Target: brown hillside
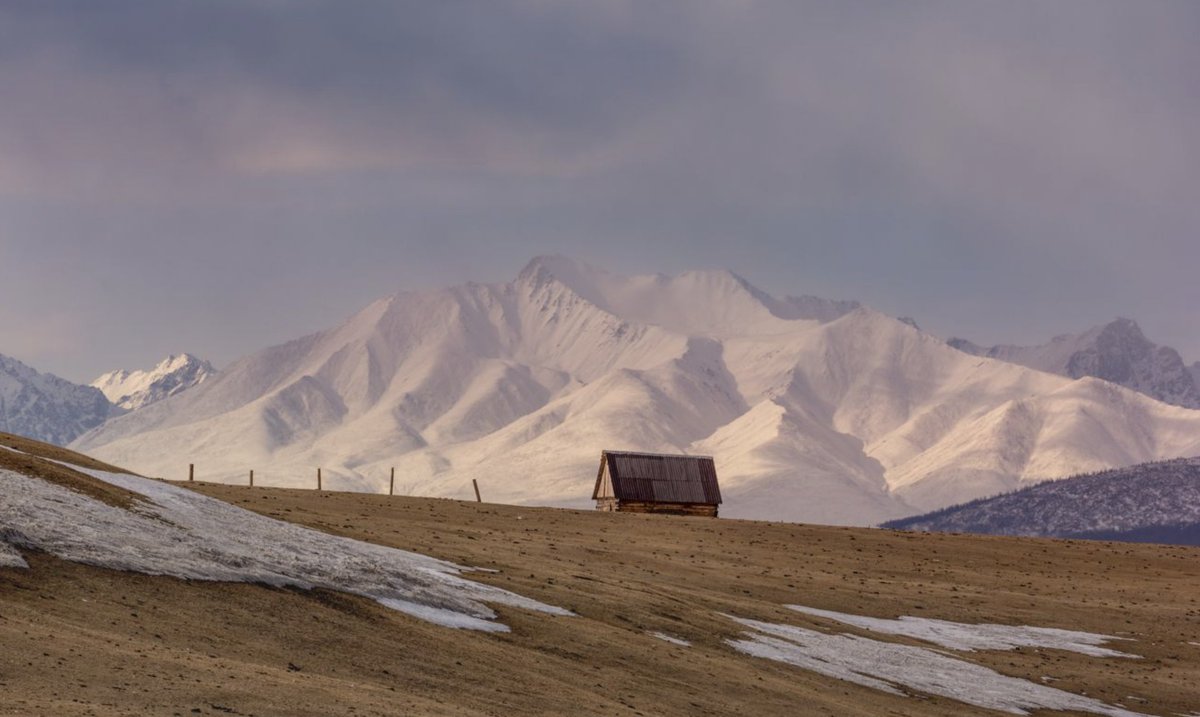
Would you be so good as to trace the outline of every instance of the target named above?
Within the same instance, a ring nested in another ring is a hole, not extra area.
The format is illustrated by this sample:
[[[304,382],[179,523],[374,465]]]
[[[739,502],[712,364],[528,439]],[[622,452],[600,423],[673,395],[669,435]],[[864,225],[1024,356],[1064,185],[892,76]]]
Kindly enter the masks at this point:
[[[976,653],[969,658],[1006,674],[1037,681],[1050,675],[1053,686],[1159,716],[1187,713],[1200,704],[1200,639],[1200,550],[1172,547],[917,534],[735,521],[538,509],[438,500],[196,484],[196,490],[271,515],[332,532],[500,571],[473,578],[576,611],[579,617],[565,618],[501,609],[511,634],[493,635],[438,628],[357,597],[116,573],[31,555],[32,571],[0,570],[0,714],[27,715],[225,714],[288,715],[514,714],[687,715],[939,715],[996,714],[944,698],[899,697],[736,653],[722,642],[742,632],[720,612],[815,628],[833,625],[780,607],[788,603],[888,617],[906,614],[962,621],[1052,626],[1132,637],[1116,647],[1143,656],[1141,660],[1100,659],[1064,652],[1030,650]],[[648,635],[657,630],[694,642],[684,649]]]

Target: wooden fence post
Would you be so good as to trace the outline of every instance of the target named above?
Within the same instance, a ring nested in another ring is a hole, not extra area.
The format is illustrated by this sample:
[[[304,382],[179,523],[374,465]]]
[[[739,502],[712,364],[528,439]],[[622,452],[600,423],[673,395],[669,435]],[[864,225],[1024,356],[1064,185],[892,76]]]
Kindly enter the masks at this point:
[[[254,470],[250,468],[249,475],[249,486],[252,487],[254,486]]]
[[[322,473],[321,468],[317,468],[317,490],[320,491],[322,490]]]
[[[472,481],[477,502],[482,502],[481,499],[478,484],[476,479],[472,479]]]
[[[392,466],[391,471],[389,486],[389,496],[394,495],[395,472],[395,468]]]
[[[189,482],[194,481],[194,464],[189,463],[189,471],[188,478]]]

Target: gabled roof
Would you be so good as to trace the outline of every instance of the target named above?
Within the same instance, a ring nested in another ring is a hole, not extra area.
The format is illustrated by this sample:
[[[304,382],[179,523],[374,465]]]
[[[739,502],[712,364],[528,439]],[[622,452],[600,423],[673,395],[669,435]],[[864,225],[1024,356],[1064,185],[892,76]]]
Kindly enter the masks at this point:
[[[606,467],[615,497],[619,500],[674,503],[721,504],[721,499],[713,457],[704,456],[672,455],[626,452],[603,451],[593,499],[598,498]]]

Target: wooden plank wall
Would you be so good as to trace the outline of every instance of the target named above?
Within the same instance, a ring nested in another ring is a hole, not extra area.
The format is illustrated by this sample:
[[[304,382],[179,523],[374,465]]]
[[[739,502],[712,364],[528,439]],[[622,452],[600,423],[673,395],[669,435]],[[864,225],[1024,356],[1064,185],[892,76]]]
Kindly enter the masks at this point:
[[[636,501],[618,501],[614,510],[621,512],[647,513],[717,517],[718,513],[718,506],[709,504],[681,503],[667,503]],[[601,507],[599,500],[596,507],[600,510],[613,510],[613,508]]]

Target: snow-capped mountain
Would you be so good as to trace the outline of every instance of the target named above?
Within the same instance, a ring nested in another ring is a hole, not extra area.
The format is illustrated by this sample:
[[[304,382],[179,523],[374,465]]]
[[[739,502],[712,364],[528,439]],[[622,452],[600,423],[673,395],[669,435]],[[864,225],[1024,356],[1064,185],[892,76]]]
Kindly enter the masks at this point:
[[[1189,408],[1200,408],[1200,383],[1195,366],[1189,369],[1174,348],[1157,345],[1148,340],[1133,320],[1120,318],[1080,334],[1060,335],[1044,345],[1027,347],[1006,345],[983,347],[961,338],[951,338],[948,343],[958,349],[974,355],[986,356],[1074,378],[1091,376],[1122,385],[1168,403]]]
[[[128,410],[138,409],[198,385],[216,374],[211,364],[186,353],[169,356],[151,370],[115,370],[104,374],[93,381],[90,385],[101,390],[111,403]]]
[[[1200,457],[1150,463],[1044,483],[1012,493],[978,500],[925,515],[889,522],[885,527],[912,530],[978,533],[1021,536],[1074,537],[1191,544],[1200,544]]]
[[[100,391],[92,387],[79,385],[47,373],[41,373],[15,359],[0,354],[0,430],[56,444],[65,445],[86,431],[99,425],[111,415],[121,411],[112,406]]]
[[[434,292],[398,294],[375,302],[340,326],[247,356],[200,386],[111,421],[77,441],[77,447],[144,473],[179,478],[195,462],[200,479],[241,481],[251,467],[261,484],[309,486],[322,466],[327,487],[387,490],[389,467],[396,466],[398,492],[466,498],[476,477],[487,500],[587,507],[602,448],[713,454],[725,499],[722,515],[867,525],[1070,474],[1200,452],[1200,412],[1177,408],[1095,378],[1076,380],[963,353],[910,325],[864,307],[813,300],[775,299],[728,271],[623,277],[558,257],[534,259],[512,283],[464,285]]]

